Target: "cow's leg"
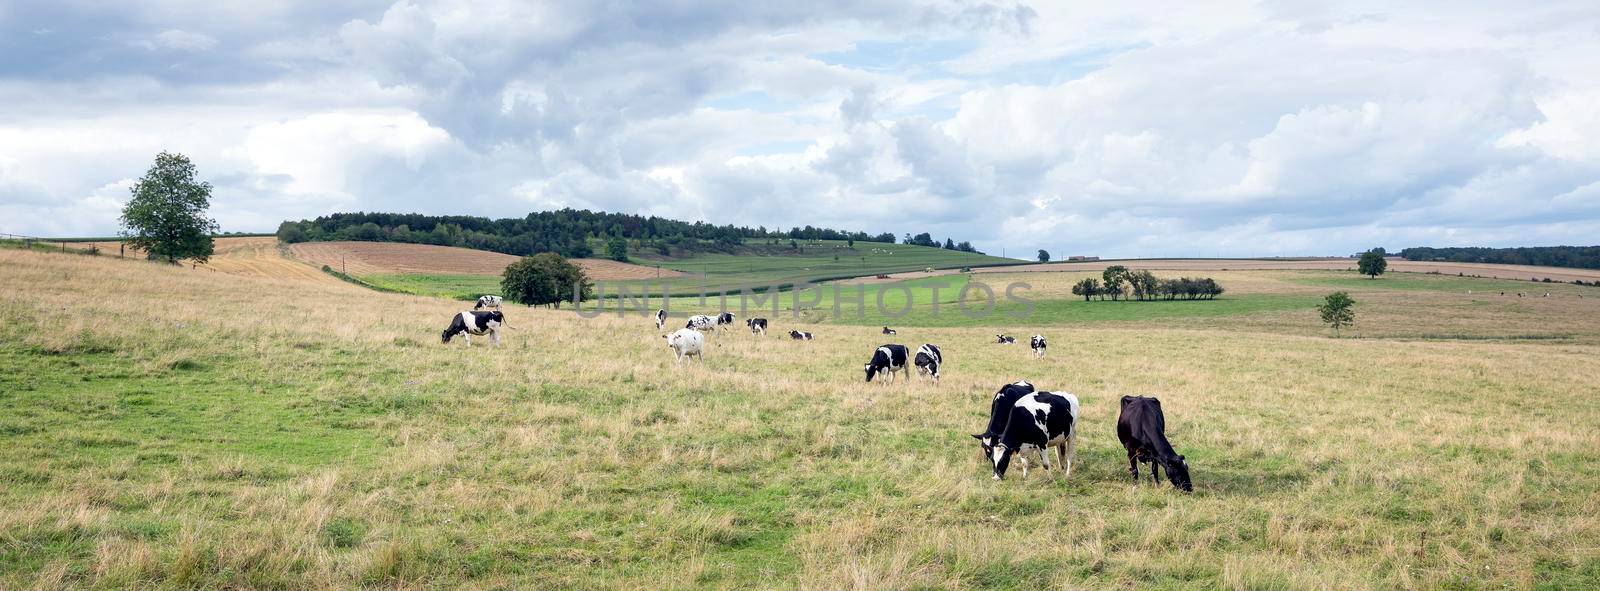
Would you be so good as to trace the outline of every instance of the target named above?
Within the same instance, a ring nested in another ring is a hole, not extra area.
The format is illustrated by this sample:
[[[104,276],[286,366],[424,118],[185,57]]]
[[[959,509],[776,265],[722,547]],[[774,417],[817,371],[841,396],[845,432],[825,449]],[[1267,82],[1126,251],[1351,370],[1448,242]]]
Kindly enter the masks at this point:
[[[1037,453],[1039,457],[1042,469],[1047,473],[1053,481],[1055,477],[1055,474],[1049,461],[1049,445],[1037,448]]]
[[[1131,477],[1136,485],[1138,482],[1138,460],[1135,451],[1132,449],[1128,449],[1127,454],[1129,465],[1128,469]]]
[[[1064,460],[1066,476],[1070,477],[1071,472],[1075,459],[1075,433],[1068,437],[1065,446],[1065,454],[1066,456]]]
[[[1019,462],[1022,469],[1022,477],[1024,480],[1028,477],[1029,469],[1029,464],[1027,455],[1019,452],[1015,454]]]
[[[1150,470],[1152,481],[1156,486],[1160,484],[1158,468],[1159,470],[1159,465],[1153,456],[1150,462],[1151,465]]]

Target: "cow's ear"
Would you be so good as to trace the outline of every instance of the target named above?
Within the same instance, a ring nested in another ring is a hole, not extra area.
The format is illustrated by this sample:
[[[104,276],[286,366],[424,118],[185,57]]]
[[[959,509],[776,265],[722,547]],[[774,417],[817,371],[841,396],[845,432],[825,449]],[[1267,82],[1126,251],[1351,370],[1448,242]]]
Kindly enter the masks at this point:
[[[1185,456],[1179,454],[1178,459],[1181,462],[1187,461],[1186,460]]]
[[[972,437],[981,441],[983,439],[983,435],[981,434],[972,434]]]

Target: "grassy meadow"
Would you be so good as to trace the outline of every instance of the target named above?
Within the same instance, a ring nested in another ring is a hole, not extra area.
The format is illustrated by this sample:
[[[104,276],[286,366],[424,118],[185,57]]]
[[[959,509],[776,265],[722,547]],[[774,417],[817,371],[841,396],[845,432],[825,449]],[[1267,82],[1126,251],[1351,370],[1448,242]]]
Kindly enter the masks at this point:
[[[1407,275],[1368,280],[1320,272],[1217,272],[1228,293],[1215,302],[1083,302],[1070,296],[1071,272],[981,278],[990,284],[1026,279],[1039,306],[1034,320],[948,321],[917,299],[895,342],[940,344],[948,358],[943,383],[862,383],[861,363],[884,338],[872,322],[825,323],[773,318],[775,334],[797,326],[818,334],[813,343],[734,332],[712,339],[704,364],[676,368],[650,320],[638,316],[581,318],[568,311],[510,308],[504,348],[442,346],[437,337],[461,302],[335,284],[239,277],[127,260],[0,249],[0,589],[704,589],[1194,589],[1581,589],[1600,583],[1600,290],[1541,284],[1553,297],[1498,297],[1498,281]],[[1082,398],[1078,463],[1070,477],[992,480],[969,435],[982,429],[995,387],[1022,378]],[[1161,397],[1172,442],[1190,461],[1195,493],[1130,482],[1114,430],[1117,399],[1126,393]],[[1311,304],[1331,289],[1349,289],[1359,302],[1357,326],[1338,339],[1319,326]],[[989,344],[1000,331],[1050,336],[1051,356],[1033,361],[1026,347]]]
[[[852,250],[845,241],[818,240],[801,243],[795,251],[770,246],[755,254],[695,253],[686,256],[667,258],[634,252],[632,263],[689,274],[659,279],[636,281],[606,281],[604,297],[611,297],[619,286],[636,293],[647,288],[652,294],[660,294],[663,289],[673,296],[687,296],[785,284],[823,281],[835,278],[918,271],[928,268],[953,269],[968,266],[985,266],[1022,264],[1026,261],[920,246],[899,244],[857,243]],[[404,273],[400,274],[362,274],[359,279],[373,285],[408,293],[458,299],[473,299],[483,294],[500,292],[500,277],[484,275]]]

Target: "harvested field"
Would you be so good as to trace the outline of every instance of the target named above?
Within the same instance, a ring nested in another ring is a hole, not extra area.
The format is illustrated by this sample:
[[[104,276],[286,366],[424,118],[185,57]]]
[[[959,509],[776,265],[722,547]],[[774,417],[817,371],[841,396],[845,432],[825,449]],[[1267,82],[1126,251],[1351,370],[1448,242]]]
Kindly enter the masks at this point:
[[[240,276],[294,279],[323,283],[341,283],[338,279],[320,271],[318,267],[286,257],[278,245],[276,236],[251,236],[247,237],[220,237],[215,239],[215,251],[209,262],[197,267]],[[88,249],[91,245],[100,249],[103,255],[117,256],[121,251],[121,243],[117,241],[102,241],[98,242],[67,242],[69,248]],[[129,247],[126,256],[143,257],[142,251]]]
[[[406,274],[445,275],[500,275],[505,267],[519,258],[513,255],[463,248],[420,244],[339,241],[297,243],[289,247],[294,256],[315,266],[327,265],[356,276]],[[680,272],[602,259],[572,259],[594,280],[622,280],[680,276]]]

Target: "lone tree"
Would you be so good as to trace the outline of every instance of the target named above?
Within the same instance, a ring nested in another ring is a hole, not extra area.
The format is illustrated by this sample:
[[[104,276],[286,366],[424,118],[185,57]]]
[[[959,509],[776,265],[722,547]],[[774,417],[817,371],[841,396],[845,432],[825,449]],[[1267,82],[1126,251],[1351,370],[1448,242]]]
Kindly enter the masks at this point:
[[[1050,255],[1047,250],[1041,249],[1038,251],[1037,258],[1040,263],[1048,263],[1050,260]]]
[[[581,268],[556,253],[547,252],[534,255],[526,256],[506,267],[504,271],[501,286],[504,296],[514,301],[530,305],[555,305],[558,309],[562,301],[593,297],[593,286]]]
[[[192,260],[198,263],[205,263],[214,252],[213,234],[220,228],[216,221],[206,216],[212,186],[208,183],[197,180],[197,168],[183,155],[164,151],[157,155],[154,164],[131,189],[132,198],[124,208],[120,218],[123,228],[121,234],[129,245],[145,251],[150,259],[160,259],[175,263],[181,260]]]
[[[609,240],[607,246],[607,253],[609,258],[621,262],[628,262],[627,249],[627,243],[625,239],[617,235]]]
[[[1358,268],[1361,274],[1369,275],[1369,278],[1375,279],[1376,276],[1382,274],[1386,271],[1387,262],[1381,249],[1374,249],[1366,252],[1362,254],[1358,262]]]
[[[1317,307],[1323,321],[1328,324],[1334,329],[1337,336],[1341,328],[1353,324],[1355,317],[1353,306],[1355,302],[1348,293],[1340,291],[1328,295],[1323,303]]]

